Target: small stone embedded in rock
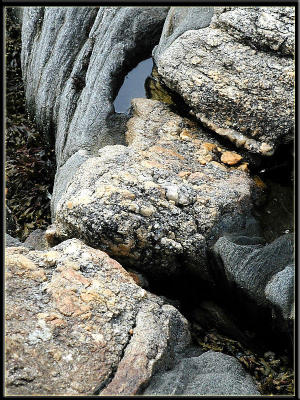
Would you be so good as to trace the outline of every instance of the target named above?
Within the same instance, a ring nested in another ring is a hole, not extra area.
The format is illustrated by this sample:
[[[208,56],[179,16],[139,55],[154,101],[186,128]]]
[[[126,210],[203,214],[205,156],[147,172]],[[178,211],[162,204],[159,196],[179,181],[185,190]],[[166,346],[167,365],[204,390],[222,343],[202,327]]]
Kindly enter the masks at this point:
[[[221,157],[221,161],[226,164],[230,165],[234,165],[241,161],[242,157],[242,156],[238,154],[233,152],[226,151],[222,153]]]

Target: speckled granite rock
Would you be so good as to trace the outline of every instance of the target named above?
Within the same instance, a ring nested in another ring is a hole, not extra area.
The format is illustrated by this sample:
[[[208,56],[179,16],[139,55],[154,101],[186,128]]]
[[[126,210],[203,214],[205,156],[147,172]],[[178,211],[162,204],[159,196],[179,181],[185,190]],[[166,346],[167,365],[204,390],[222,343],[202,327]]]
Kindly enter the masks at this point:
[[[291,141],[294,134],[294,69],[295,7],[217,7],[213,10],[215,14],[209,27],[199,29],[186,31],[162,51],[156,49],[154,56],[159,75],[167,86],[181,95],[193,114],[204,124],[220,135],[227,137],[239,147],[243,147],[250,151],[265,155],[273,154],[277,146],[284,141]]]
[[[70,157],[82,148],[92,152],[108,144],[122,143],[126,120],[125,116],[114,112],[113,102],[127,72],[150,53],[154,45],[158,42],[168,7],[53,7],[24,7],[22,30],[22,67],[26,98],[30,114],[41,131],[55,139],[57,163],[59,168]]]
[[[270,244],[255,244],[238,242],[235,237],[226,236],[219,239],[214,246],[214,252],[222,260],[225,276],[228,282],[234,283],[239,289],[253,299],[257,305],[267,307],[275,308],[284,319],[293,319],[294,295],[294,238],[292,234],[287,234],[278,238]]]
[[[183,358],[172,370],[160,373],[154,376],[149,385],[144,392],[144,395],[190,395],[203,396],[207,395],[240,396],[254,395],[259,396],[260,394],[252,378],[245,371],[238,361],[233,357],[217,352],[209,351],[197,357]]]
[[[226,151],[218,142],[189,120],[172,113],[166,105],[157,101],[142,99],[133,100],[133,116],[129,121],[126,136],[129,146],[107,146],[99,151],[99,156],[89,159],[80,166],[57,204],[55,223],[59,237],[79,237],[93,247],[100,248],[127,265],[147,272],[157,276],[175,274],[180,271],[181,267],[201,274],[203,279],[210,280],[206,262],[206,246],[216,240],[223,232],[235,230],[244,226],[251,210],[253,199],[257,197],[257,187],[247,173],[242,163],[230,167],[221,161],[222,154]]]
[[[106,393],[131,395],[139,392],[158,369],[170,368],[177,353],[186,347],[190,341],[190,335],[187,328],[187,322],[173,306],[164,303],[162,299],[147,292],[136,284],[129,274],[116,262],[103,252],[88,247],[75,238],[64,242],[48,251],[31,251],[24,247],[7,248],[6,253],[6,306],[5,310],[6,332],[6,395],[89,395],[106,388]]]

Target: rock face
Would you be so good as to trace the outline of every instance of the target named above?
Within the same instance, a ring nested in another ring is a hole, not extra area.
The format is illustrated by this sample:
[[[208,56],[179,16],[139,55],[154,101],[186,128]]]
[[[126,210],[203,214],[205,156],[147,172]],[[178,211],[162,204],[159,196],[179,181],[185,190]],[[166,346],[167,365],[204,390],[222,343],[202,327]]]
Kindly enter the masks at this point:
[[[148,382],[153,374],[159,369],[170,368],[178,353],[190,343],[190,336],[185,318],[172,306],[164,303],[162,299],[147,292],[136,284],[129,274],[115,261],[102,252],[88,247],[75,238],[64,242],[48,251],[32,251],[24,247],[7,248],[6,255],[6,390],[8,395],[88,395],[106,388],[104,393],[130,395],[138,393]]]
[[[56,154],[58,168],[78,151],[85,149],[92,152],[108,144],[122,143],[126,119],[123,115],[114,113],[113,102],[127,72],[150,53],[158,40],[169,7],[25,7],[23,13],[22,36],[22,68],[28,108],[40,130],[55,139]]]
[[[239,147],[264,155],[272,155],[279,144],[293,139],[294,127],[294,69],[295,9],[291,7],[216,7],[210,26],[199,29],[196,23],[193,30],[186,31],[174,41],[164,43],[153,52],[159,76],[169,88],[180,94],[194,115],[205,125],[220,135],[227,137]],[[171,14],[175,11],[171,8],[163,31],[173,30]],[[175,28],[184,32],[185,19]],[[193,29],[193,25],[189,25],[189,29]]]
[[[218,352],[209,351],[197,357],[183,358],[172,370],[160,373],[154,376],[150,384],[143,393],[146,395],[196,395],[200,396],[209,395],[221,395],[225,396],[240,395],[260,395],[260,394],[254,382],[235,358]]]
[[[286,320],[293,318],[294,288],[294,244],[293,235],[287,234],[280,237],[268,245],[248,243],[250,242],[238,243],[234,237],[221,237],[216,243],[214,247],[215,254],[221,258],[224,270],[225,278],[228,282],[236,284],[239,288],[259,305],[265,307],[270,306],[276,310],[278,314]]]
[[[5,236],[5,247],[18,247],[23,246],[23,243],[21,242],[17,239],[13,237],[6,233]]]
[[[98,157],[90,158],[80,166],[57,204],[55,224],[60,237],[79,237],[92,246],[101,249],[128,266],[132,265],[156,276],[175,274],[181,271],[181,267],[201,274],[203,279],[210,280],[206,258],[206,247],[215,241],[223,232],[235,230],[244,226],[251,210],[253,200],[257,194],[257,187],[244,170],[244,165],[227,166],[220,159],[225,150],[216,140],[211,138],[195,124],[171,112],[167,106],[157,101],[136,98],[133,102],[133,116],[128,123],[128,129],[126,136],[129,146],[107,146],[99,151]]]

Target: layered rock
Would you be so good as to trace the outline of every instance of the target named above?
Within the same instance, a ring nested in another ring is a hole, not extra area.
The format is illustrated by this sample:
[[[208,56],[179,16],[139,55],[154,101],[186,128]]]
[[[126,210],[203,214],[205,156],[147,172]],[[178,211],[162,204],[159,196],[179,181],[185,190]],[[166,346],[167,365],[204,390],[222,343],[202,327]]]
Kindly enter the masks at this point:
[[[187,24],[188,19],[178,20],[178,25],[173,26],[174,19],[167,17],[164,30],[185,32],[175,40],[163,41],[153,53],[158,72],[164,84],[181,96],[193,114],[204,124],[218,134],[230,139],[238,147],[243,147],[249,151],[271,156],[280,143],[292,140],[294,131],[294,69],[295,9],[291,7],[215,7],[214,16],[210,25],[199,28],[199,24]],[[205,8],[197,8],[204,19],[207,13]],[[171,8],[169,16],[175,11]]]
[[[280,237],[271,243],[264,245],[251,242],[244,237],[242,242],[238,236],[225,236],[220,238],[214,246],[214,253],[221,259],[223,268],[224,278],[229,283],[229,287],[235,286],[250,299],[254,300],[259,307],[271,307],[273,310],[273,316],[288,321],[294,319],[294,239],[292,234],[287,234]]]
[[[235,358],[218,352],[209,351],[197,357],[190,357],[181,359],[179,363],[171,370],[156,374],[148,387],[143,394],[148,395],[194,395],[198,396],[213,395],[227,396],[242,395],[260,395],[260,394],[254,382]]]
[[[161,7],[31,7],[24,8],[22,30],[22,68],[28,109],[40,130],[55,139],[57,165],[61,166],[70,157],[78,151],[84,149],[92,152],[105,145],[123,142],[122,136],[126,119],[124,115],[114,113],[113,101],[127,72],[150,53],[153,47],[157,43],[168,8]]]
[[[189,344],[190,338],[185,318],[172,306],[164,303],[162,299],[147,292],[136,284],[130,275],[115,261],[102,252],[88,247],[78,240],[74,239],[64,242],[48,251],[32,251],[24,247],[7,248],[6,255],[6,390],[8,395],[86,395],[96,393],[106,387],[106,393],[131,395],[137,393],[143,388],[158,369],[171,368],[176,355]]]
[[[236,153],[232,153],[232,157],[223,159],[226,149],[190,120],[182,118],[170,111],[169,107],[157,101],[136,98],[133,103],[133,116],[128,123],[128,129],[126,136],[129,146],[107,146],[99,151],[98,157],[90,158],[79,167],[57,203],[55,224],[60,237],[79,237],[91,246],[102,249],[128,266],[132,265],[156,276],[176,274],[184,269],[200,273],[203,279],[210,280],[206,257],[206,247],[210,245],[225,231],[229,232],[244,227],[248,220],[253,201],[257,195],[258,188],[246,172],[247,166]]]

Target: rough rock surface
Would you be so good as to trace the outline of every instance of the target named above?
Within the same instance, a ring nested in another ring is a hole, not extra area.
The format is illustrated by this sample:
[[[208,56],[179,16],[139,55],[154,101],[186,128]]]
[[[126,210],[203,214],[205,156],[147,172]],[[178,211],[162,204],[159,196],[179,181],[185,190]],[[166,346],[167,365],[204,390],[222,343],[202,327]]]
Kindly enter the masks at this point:
[[[126,119],[123,115],[114,113],[113,101],[127,72],[150,53],[153,47],[158,41],[168,7],[25,7],[23,13],[22,36],[22,68],[27,102],[29,110],[40,130],[55,139],[57,163],[58,167],[79,150],[86,149],[92,152],[108,144],[122,143]]]
[[[238,166],[230,167],[221,162],[220,158],[225,150],[195,124],[171,112],[169,107],[157,101],[142,99],[133,100],[133,116],[129,121],[126,136],[129,146],[107,146],[99,151],[99,156],[89,159],[80,166],[57,205],[55,223],[60,237],[79,237],[92,247],[100,248],[122,262],[158,276],[162,274],[176,274],[182,266],[192,271],[200,272],[203,279],[210,280],[206,264],[206,246],[225,232],[235,230],[244,226],[251,210],[252,201],[257,195],[257,187],[247,173]]]
[[[24,246],[24,244],[17,239],[6,233],[5,236],[5,247],[17,247]]]
[[[144,392],[145,395],[196,395],[200,396],[209,395],[221,395],[225,396],[240,395],[260,395],[258,390],[250,375],[248,375],[238,361],[233,357],[217,352],[209,351],[197,357],[184,358],[171,370],[156,374]]]
[[[166,18],[163,29],[158,46],[155,47],[152,54],[156,57],[165,49],[171,45],[174,41],[176,39],[185,32],[189,30],[194,30],[206,27],[210,24],[213,14],[213,7],[171,7]]]
[[[242,243],[237,243],[234,237],[226,236],[220,238],[214,246],[214,253],[221,258],[225,275],[225,279],[229,282],[233,282],[244,292],[259,305],[266,306],[270,304],[276,308],[280,308],[285,319],[293,318],[292,313],[294,298],[294,239],[292,234],[287,234],[280,237],[271,243],[265,245],[246,242]]]
[[[158,369],[171,368],[176,355],[190,343],[190,336],[185,318],[172,306],[164,303],[162,299],[147,292],[136,284],[129,274],[115,261],[101,251],[90,248],[75,238],[64,242],[48,251],[32,251],[24,247],[6,249],[6,395],[86,395],[98,392],[107,386],[105,393],[130,395],[138,393]]]
[[[50,247],[49,246],[49,245],[46,238],[46,231],[39,229],[37,229],[30,233],[30,234],[26,239],[23,244],[23,246],[36,250],[45,250]]]
[[[272,155],[279,143],[292,140],[294,131],[294,67],[295,11],[293,7],[217,7],[213,10],[215,14],[209,27],[193,30],[186,31],[168,46],[161,51],[158,46],[154,54],[159,76],[167,86],[181,95],[193,114],[205,125],[220,135],[227,137],[239,147],[264,155]],[[165,24],[171,24],[168,17]],[[169,29],[165,26],[164,31]]]

